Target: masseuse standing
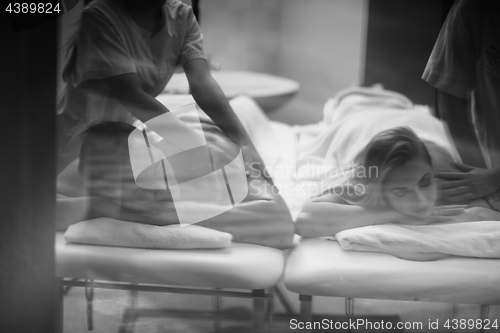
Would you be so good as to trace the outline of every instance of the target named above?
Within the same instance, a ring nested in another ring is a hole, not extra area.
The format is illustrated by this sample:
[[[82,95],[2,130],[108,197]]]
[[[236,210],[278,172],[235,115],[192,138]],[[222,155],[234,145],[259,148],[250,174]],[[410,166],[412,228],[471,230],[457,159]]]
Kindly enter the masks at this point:
[[[219,86],[212,77],[204,54],[200,29],[191,8],[177,0],[94,0],[84,9],[70,57],[63,73],[67,86],[58,104],[58,173],[78,156],[80,144],[79,135],[92,123],[104,121],[120,121],[132,123],[136,118],[144,122],[170,111],[154,98],[162,92],[178,66],[182,66],[188,79],[192,95],[197,103],[225,133],[232,141],[240,146],[247,166],[254,161],[263,169],[264,165],[245,130],[233,111]]]
[[[500,133],[499,129],[500,119],[500,0],[456,0],[450,11],[438,37],[423,74],[423,79],[437,89],[437,101],[439,114],[447,124],[464,164],[457,165],[460,171],[436,174],[441,181],[442,196],[453,202],[469,202],[474,199],[485,198],[494,210],[500,210]]]

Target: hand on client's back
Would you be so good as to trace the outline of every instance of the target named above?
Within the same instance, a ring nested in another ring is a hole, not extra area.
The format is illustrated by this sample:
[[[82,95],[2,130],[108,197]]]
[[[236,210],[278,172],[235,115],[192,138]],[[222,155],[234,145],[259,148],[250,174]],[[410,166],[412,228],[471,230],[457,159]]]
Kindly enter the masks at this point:
[[[486,221],[500,221],[500,213],[490,209],[482,207],[473,207],[465,209],[463,213],[455,217],[455,222],[465,222]]]
[[[459,170],[455,172],[439,172],[435,174],[441,190],[441,196],[449,202],[459,202],[466,203],[478,198],[482,198],[495,192],[500,188],[500,168],[491,169],[477,168],[462,164],[454,164]]]

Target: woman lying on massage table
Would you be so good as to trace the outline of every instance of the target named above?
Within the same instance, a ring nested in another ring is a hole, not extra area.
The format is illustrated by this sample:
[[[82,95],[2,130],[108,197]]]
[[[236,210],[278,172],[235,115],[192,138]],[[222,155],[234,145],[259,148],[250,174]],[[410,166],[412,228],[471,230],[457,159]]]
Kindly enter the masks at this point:
[[[135,182],[128,150],[128,140],[130,133],[136,128],[128,124],[107,122],[93,126],[86,132],[80,155],[79,163],[74,162],[58,177],[57,230],[63,230],[76,222],[102,217],[108,217],[119,220],[158,225],[179,224],[171,193],[164,190],[152,190],[140,188]],[[244,201],[222,214],[198,223],[198,225],[232,234],[234,241],[281,248],[291,247],[294,230],[290,214],[282,198],[272,191],[272,186],[260,175],[250,174],[246,180],[252,184],[248,188],[248,194]],[[219,141],[228,140],[218,131],[213,130],[211,135],[207,139],[214,138]],[[199,205],[194,204],[192,210],[199,209]],[[211,153],[224,154],[223,150]]]
[[[343,230],[370,225],[389,223],[399,223],[413,225],[429,224],[436,222],[450,222],[493,221],[500,220],[500,213],[491,210],[484,200],[476,200],[465,205],[438,206],[447,203],[439,195],[438,185],[434,176],[433,164],[451,163],[444,153],[433,154],[433,159],[427,147],[409,127],[398,127],[379,132],[359,154],[349,175],[319,196],[308,201],[305,205],[296,222],[296,230],[299,235],[306,237],[332,236]]]

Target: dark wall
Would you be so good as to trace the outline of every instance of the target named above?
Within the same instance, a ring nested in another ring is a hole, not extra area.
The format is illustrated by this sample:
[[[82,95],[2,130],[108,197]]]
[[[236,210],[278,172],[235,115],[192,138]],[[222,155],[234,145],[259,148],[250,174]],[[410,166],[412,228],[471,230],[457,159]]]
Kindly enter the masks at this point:
[[[421,79],[422,74],[447,12],[453,1],[445,0],[369,0],[369,10],[366,61],[364,85],[371,85],[377,83],[382,83],[386,89],[397,91],[406,95],[415,103],[435,106],[435,90]]]
[[[54,218],[55,192],[55,136],[56,54],[56,25],[54,21],[26,30],[15,33],[11,31],[5,11],[0,14],[0,40],[2,44],[0,86],[1,115],[0,140],[0,333],[55,333],[54,298]]]

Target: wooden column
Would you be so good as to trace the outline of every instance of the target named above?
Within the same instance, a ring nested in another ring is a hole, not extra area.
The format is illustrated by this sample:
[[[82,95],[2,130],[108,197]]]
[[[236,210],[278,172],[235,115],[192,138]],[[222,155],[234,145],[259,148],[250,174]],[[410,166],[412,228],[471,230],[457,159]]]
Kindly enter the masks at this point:
[[[56,22],[52,21],[30,29],[15,33],[11,31],[6,14],[3,7],[0,22],[1,30],[0,40],[2,44],[0,54],[1,63],[0,80],[0,173],[0,333],[23,332],[51,333],[55,332],[54,295],[54,217],[55,195],[55,109],[56,87]]]

